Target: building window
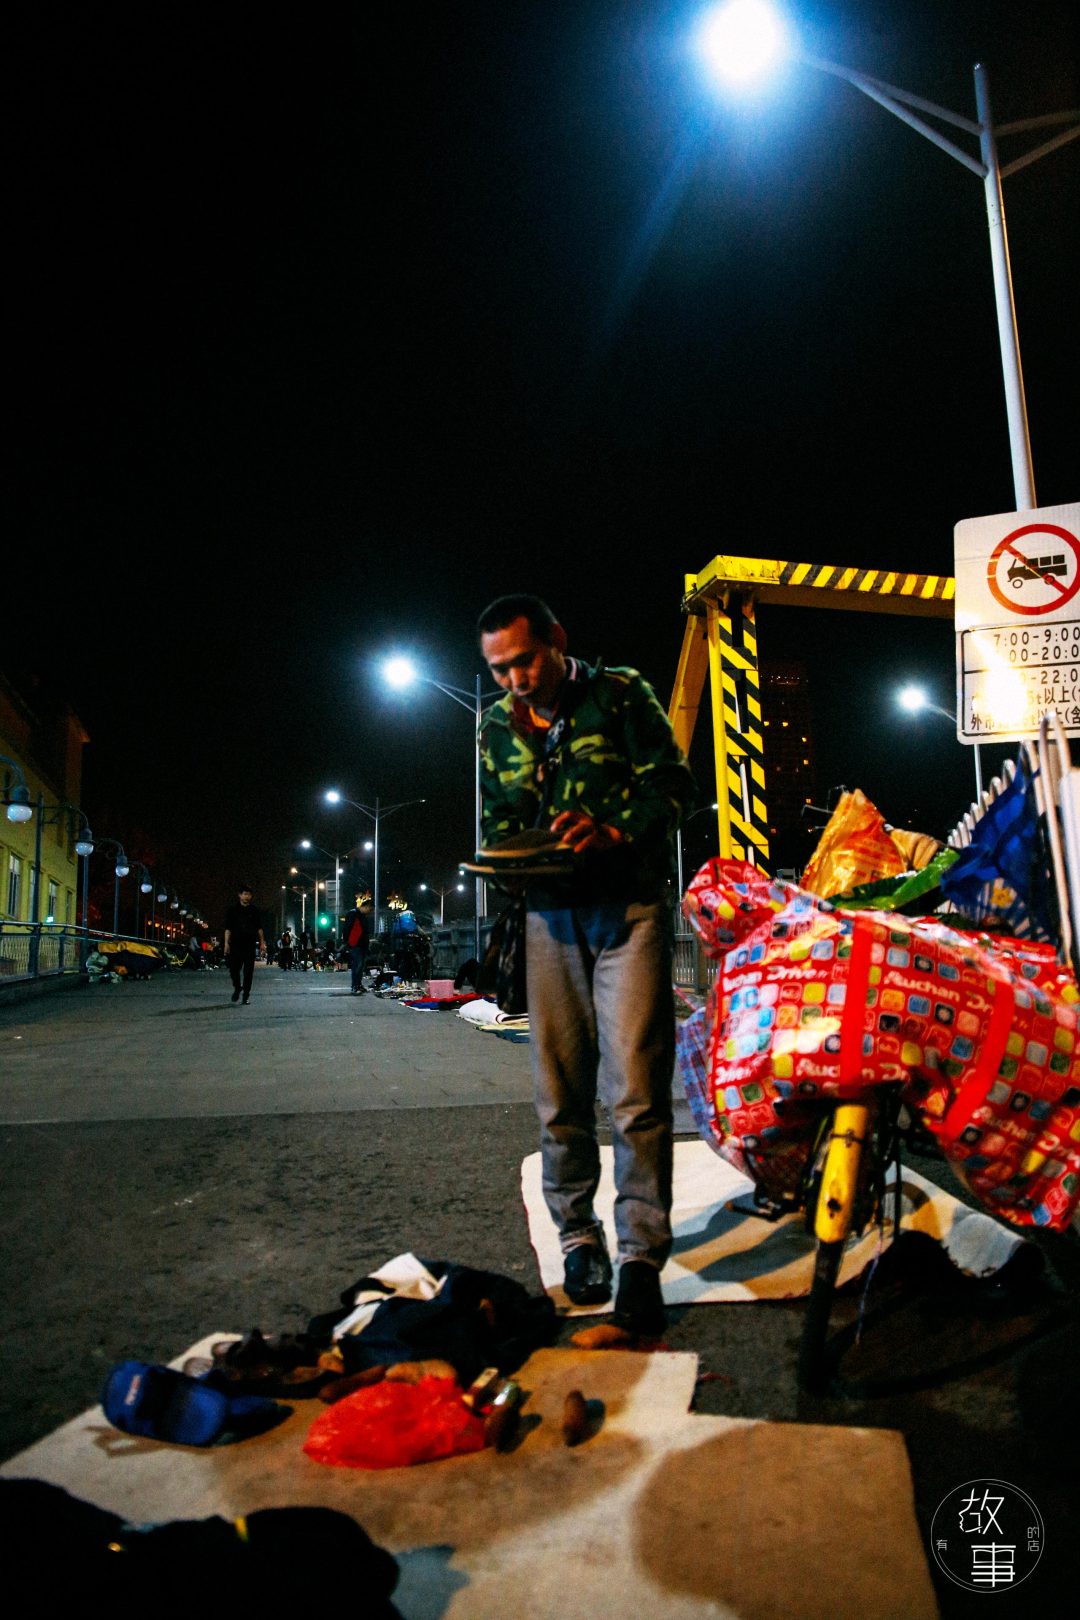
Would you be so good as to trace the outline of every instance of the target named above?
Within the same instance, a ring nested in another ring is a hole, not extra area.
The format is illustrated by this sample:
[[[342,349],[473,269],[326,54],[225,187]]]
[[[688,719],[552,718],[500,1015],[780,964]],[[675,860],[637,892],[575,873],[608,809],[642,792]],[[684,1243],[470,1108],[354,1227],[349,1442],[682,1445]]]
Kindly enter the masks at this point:
[[[34,919],[37,907],[38,881],[39,877],[37,867],[30,862],[29,871],[28,900],[27,919]]]
[[[9,853],[7,884],[6,908],[8,916],[18,919],[21,884],[21,859],[13,853]]]
[[[57,917],[58,885],[55,880],[49,879],[47,890],[47,898],[46,917],[56,921]]]
[[[73,893],[69,888],[65,892],[65,923],[71,924],[73,920]]]

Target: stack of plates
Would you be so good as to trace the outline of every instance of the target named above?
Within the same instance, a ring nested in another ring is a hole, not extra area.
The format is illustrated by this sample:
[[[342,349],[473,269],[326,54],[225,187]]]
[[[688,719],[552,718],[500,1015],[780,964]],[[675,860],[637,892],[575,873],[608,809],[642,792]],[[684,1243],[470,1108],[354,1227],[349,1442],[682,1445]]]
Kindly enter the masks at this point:
[[[524,878],[528,879],[569,875],[578,864],[579,856],[548,829],[535,828],[514,835],[495,846],[478,850],[474,860],[463,863],[463,870],[497,880],[504,877]]]

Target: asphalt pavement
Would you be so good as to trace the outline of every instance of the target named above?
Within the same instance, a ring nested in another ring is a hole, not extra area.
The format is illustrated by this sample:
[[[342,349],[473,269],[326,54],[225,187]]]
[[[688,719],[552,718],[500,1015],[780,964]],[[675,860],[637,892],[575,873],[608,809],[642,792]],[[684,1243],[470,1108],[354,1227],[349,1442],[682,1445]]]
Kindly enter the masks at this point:
[[[250,1005],[232,1004],[227,974],[171,972],[148,982],[71,989],[0,1007],[0,1125],[5,1155],[0,1197],[0,1458],[5,1459],[95,1402],[105,1373],[120,1358],[167,1361],[209,1332],[296,1330],[332,1307],[349,1283],[406,1249],[502,1272],[540,1290],[520,1196],[520,1161],[537,1146],[526,1045],[475,1032],[450,1013],[415,1013],[389,1001],[349,995],[347,977],[258,968]],[[1080,1244],[1043,1237],[1044,1280],[1021,1296],[967,1298],[914,1284],[890,1293],[887,1281],[866,1302],[863,1338],[843,1362],[845,1390],[818,1399],[797,1390],[793,1369],[803,1307],[800,1302],[698,1306],[673,1314],[665,1343],[701,1358],[700,1410],[795,1423],[835,1423],[898,1428],[906,1436],[923,1530],[943,1495],[969,1479],[999,1478],[1025,1489],[1042,1511],[1048,1539],[1040,1567],[1015,1595],[1025,1613],[1071,1594],[1071,1544],[1080,1420],[1072,1388],[1079,1346]],[[945,1615],[975,1615],[1013,1596],[969,1594],[942,1580],[938,1597]],[[945,1167],[919,1162],[918,1169],[964,1197]],[[853,1329],[863,1300],[857,1289],[836,1312]],[[692,1135],[684,1104],[676,1130]]]

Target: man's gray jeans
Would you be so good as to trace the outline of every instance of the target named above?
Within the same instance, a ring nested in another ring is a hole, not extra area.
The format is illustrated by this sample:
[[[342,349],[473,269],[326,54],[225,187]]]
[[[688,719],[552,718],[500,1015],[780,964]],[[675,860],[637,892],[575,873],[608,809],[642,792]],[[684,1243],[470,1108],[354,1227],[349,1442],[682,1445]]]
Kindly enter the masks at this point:
[[[566,1252],[581,1242],[603,1237],[592,1205],[600,1176],[595,1109],[598,1088],[612,1124],[616,1194],[615,1222],[620,1260],[645,1260],[662,1267],[671,1249],[672,1107],[674,1021],[671,973],[671,925],[668,905],[619,902],[528,913],[526,952],[531,1051],[536,1105],[540,1123],[544,1196]]]

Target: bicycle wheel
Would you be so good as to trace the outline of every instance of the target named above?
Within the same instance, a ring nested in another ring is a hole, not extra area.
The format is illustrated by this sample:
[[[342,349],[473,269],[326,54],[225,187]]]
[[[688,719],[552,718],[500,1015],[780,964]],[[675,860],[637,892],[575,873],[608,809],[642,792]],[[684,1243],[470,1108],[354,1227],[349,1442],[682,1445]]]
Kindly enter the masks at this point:
[[[808,1392],[821,1392],[829,1382],[830,1367],[827,1352],[828,1329],[836,1282],[844,1247],[844,1239],[817,1243],[814,1274],[805,1310],[797,1363],[797,1376],[800,1387]]]

